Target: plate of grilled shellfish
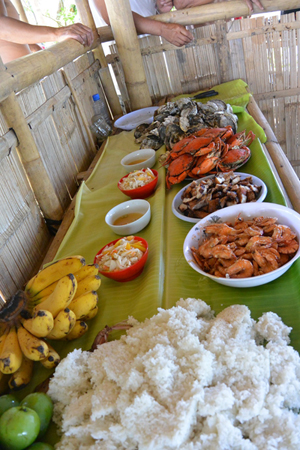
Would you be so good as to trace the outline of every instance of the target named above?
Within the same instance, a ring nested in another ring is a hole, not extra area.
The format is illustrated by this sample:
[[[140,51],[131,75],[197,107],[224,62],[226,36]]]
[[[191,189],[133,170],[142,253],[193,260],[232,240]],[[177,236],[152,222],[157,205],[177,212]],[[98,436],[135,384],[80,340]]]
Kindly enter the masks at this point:
[[[214,174],[193,181],[178,192],[174,198],[172,204],[172,210],[175,216],[182,220],[192,223],[196,223],[210,214],[226,207],[251,202],[263,202],[267,194],[267,187],[261,179],[252,175],[246,173],[232,172]]]

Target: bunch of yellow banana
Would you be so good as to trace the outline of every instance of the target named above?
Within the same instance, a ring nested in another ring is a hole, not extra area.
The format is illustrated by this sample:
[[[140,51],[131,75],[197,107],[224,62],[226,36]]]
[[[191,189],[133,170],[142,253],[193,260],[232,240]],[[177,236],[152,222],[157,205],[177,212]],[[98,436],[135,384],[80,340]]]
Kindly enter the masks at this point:
[[[48,340],[73,340],[83,335],[89,329],[86,321],[94,317],[98,311],[98,298],[97,291],[102,283],[98,273],[98,265],[86,265],[83,256],[72,256],[56,261],[42,270],[29,281],[25,287],[26,301],[25,307],[19,303],[24,301],[24,295],[16,295],[13,303],[7,307],[7,311],[1,309],[0,316],[0,395],[2,387],[8,384],[10,388],[15,390],[20,389],[30,382],[32,374],[34,361],[40,361],[43,366],[52,370],[60,361],[60,356],[53,347],[49,344]]]

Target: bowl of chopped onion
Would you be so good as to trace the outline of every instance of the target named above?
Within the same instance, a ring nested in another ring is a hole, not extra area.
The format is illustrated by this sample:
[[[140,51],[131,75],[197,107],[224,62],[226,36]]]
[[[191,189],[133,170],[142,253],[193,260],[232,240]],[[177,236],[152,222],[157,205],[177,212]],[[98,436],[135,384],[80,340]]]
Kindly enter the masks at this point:
[[[158,173],[155,169],[145,168],[147,169],[136,170],[121,178],[118,184],[118,188],[122,191],[121,192],[133,199],[143,199],[149,197],[154,191],[157,185],[158,179]]]
[[[99,264],[99,273],[109,278],[119,282],[125,282],[133,280],[141,274],[144,268],[148,255],[148,243],[143,238],[135,236],[128,236],[113,241],[104,246],[96,255],[94,259],[94,264]]]

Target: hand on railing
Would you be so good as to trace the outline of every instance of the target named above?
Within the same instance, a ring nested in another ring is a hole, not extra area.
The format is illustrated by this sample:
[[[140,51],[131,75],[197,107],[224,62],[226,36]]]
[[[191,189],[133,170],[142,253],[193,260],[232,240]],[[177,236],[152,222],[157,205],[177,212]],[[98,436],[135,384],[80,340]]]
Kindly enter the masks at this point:
[[[94,40],[94,36],[92,30],[88,27],[80,23],[76,23],[68,26],[62,27],[56,29],[57,41],[61,42],[67,39],[72,38],[76,40],[85,46],[91,46]]]

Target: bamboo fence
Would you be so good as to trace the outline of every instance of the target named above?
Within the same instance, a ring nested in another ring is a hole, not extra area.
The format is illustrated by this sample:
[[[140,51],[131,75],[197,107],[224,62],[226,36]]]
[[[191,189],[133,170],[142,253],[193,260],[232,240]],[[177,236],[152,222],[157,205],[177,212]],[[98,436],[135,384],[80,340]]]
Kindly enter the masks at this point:
[[[249,105],[253,114],[265,127],[269,141],[269,150],[275,165],[296,209],[300,211],[298,178],[289,163],[294,166],[296,173],[300,175],[300,147],[298,130],[300,85],[299,64],[299,41],[300,15],[289,14],[279,19],[247,18],[240,20],[230,20],[235,14],[242,16],[249,14],[243,0],[232,0],[215,23],[190,28],[196,39],[186,47],[178,48],[155,36],[133,38],[133,23],[128,19],[129,38],[115,31],[116,44],[110,44],[110,54],[105,57],[100,41],[105,42],[113,36],[109,26],[97,30],[100,36],[90,49],[84,49],[78,42],[71,40],[53,46],[48,49],[0,66],[0,198],[2,209],[0,220],[0,289],[7,298],[14,294],[39,268],[53,239],[50,223],[55,229],[65,215],[70,224],[80,177],[88,175],[100,154],[89,130],[93,113],[91,98],[97,91],[115,118],[121,114],[122,110],[109,70],[114,71],[123,104],[127,111],[161,101],[167,96],[196,92],[239,77],[246,81],[255,100]],[[155,19],[196,24],[211,21],[216,13],[216,4],[160,16]],[[83,21],[92,27],[96,35],[87,0],[78,0],[77,5]],[[110,12],[115,30],[121,18],[115,12],[116,1],[128,14],[128,0],[111,0],[114,5]],[[261,0],[267,9],[282,3],[278,0]],[[54,240],[57,247],[66,228],[65,221]],[[289,8],[296,7],[296,0],[288,0]]]

